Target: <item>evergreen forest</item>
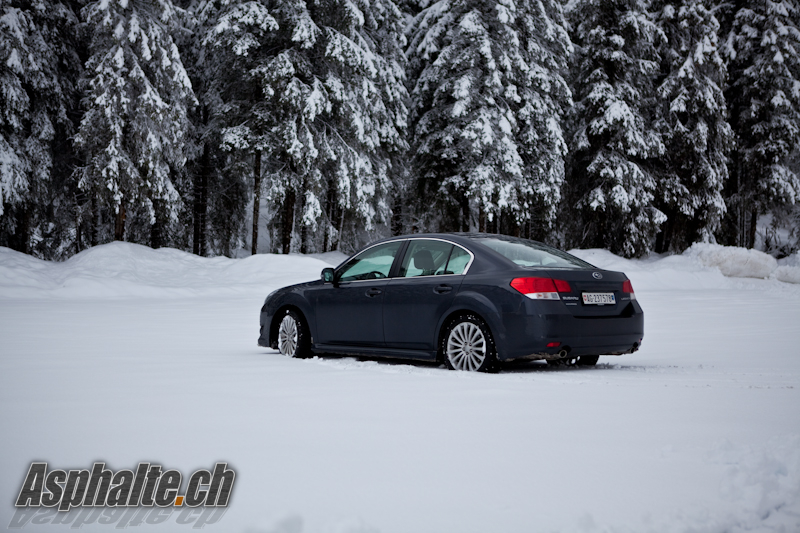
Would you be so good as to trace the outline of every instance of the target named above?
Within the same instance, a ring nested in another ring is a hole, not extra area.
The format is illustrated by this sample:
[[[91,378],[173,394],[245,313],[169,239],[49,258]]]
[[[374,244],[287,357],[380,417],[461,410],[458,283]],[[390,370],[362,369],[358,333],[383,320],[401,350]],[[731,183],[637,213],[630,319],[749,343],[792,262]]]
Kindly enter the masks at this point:
[[[562,248],[604,248],[626,257],[681,252],[697,241],[763,249],[780,257],[796,252],[800,241],[800,0],[183,0],[0,0],[0,245],[42,258],[61,260],[90,247],[116,240],[186,250],[202,256],[289,253],[352,252],[378,237],[417,232],[481,231],[532,238]]]

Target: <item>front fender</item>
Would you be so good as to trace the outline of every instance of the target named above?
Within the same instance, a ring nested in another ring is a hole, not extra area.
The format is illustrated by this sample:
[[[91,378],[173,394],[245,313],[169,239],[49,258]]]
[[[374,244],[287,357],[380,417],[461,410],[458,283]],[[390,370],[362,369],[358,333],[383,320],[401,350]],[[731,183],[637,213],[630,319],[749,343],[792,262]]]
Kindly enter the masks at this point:
[[[312,307],[304,296],[295,292],[290,292],[283,295],[275,301],[268,311],[269,343],[271,347],[277,340],[276,328],[272,327],[276,314],[282,309],[289,307],[297,308],[302,314],[305,320],[310,332],[312,340],[316,334],[316,321],[314,316]]]

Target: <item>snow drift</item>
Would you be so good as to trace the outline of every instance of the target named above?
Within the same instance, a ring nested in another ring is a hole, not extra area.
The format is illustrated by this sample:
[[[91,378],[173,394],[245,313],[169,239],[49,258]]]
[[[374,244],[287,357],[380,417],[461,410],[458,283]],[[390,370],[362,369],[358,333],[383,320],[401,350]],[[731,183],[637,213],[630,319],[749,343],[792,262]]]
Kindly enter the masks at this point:
[[[124,242],[112,242],[83,251],[64,262],[47,262],[0,246],[0,295],[9,297],[50,296],[73,298],[95,298],[131,296],[174,297],[192,296],[217,292],[244,292],[257,291],[263,294],[281,286],[296,283],[298,279],[308,281],[318,278],[322,269],[339,263],[346,255],[336,252],[309,257],[292,254],[288,255],[262,254],[242,259],[232,259],[224,257],[205,258],[171,248],[152,249],[148,247]]]
[[[705,243],[696,243],[690,249],[686,251],[685,255],[697,258],[701,264],[711,267],[717,267],[723,275],[733,277],[768,278],[777,267],[777,260],[766,253],[751,249],[736,247],[730,247]]]
[[[294,283],[318,279],[322,268],[338,264],[348,257],[338,252],[305,256],[294,254],[286,255],[264,254],[238,259],[222,257],[205,258],[171,248],[154,249],[131,243],[113,242],[88,249],[63,262],[47,262],[0,246],[0,297],[49,297],[91,299],[95,298],[146,297],[179,297],[234,293],[264,295],[277,288]],[[771,278],[770,282],[800,283],[800,262],[795,255],[778,265],[772,257],[756,251],[705,244],[694,246],[683,255],[656,256],[640,260],[629,260],[600,249],[570,250],[573,254],[601,268],[625,272],[633,280],[635,290],[694,289],[718,289],[734,287],[736,283],[730,277]]]
[[[773,277],[778,280],[790,283],[800,284],[800,252],[796,252],[796,253],[786,258],[778,260],[778,266],[773,273]]]

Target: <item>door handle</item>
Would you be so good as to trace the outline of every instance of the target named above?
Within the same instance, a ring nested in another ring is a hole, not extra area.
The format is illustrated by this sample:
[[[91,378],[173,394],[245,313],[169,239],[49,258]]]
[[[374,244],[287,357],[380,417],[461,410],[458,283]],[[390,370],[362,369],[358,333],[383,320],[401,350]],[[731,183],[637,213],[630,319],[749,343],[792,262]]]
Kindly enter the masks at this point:
[[[452,286],[448,285],[439,285],[433,289],[435,293],[440,294],[446,293],[452,291]]]
[[[382,290],[378,288],[371,288],[365,292],[366,296],[371,297],[377,296],[381,294],[382,294]]]

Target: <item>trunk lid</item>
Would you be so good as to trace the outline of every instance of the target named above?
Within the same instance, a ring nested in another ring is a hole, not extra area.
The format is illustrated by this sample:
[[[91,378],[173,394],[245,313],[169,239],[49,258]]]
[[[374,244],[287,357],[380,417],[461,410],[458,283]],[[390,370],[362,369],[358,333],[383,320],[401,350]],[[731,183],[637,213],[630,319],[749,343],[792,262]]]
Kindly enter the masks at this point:
[[[576,317],[611,317],[624,315],[633,309],[627,309],[631,302],[631,293],[623,292],[623,285],[627,278],[624,273],[597,269],[550,269],[545,272],[539,270],[535,275],[545,274],[555,280],[563,280],[569,284],[570,292],[559,292],[560,299],[567,309]],[[614,303],[592,303],[595,302],[607,302],[612,294]]]

